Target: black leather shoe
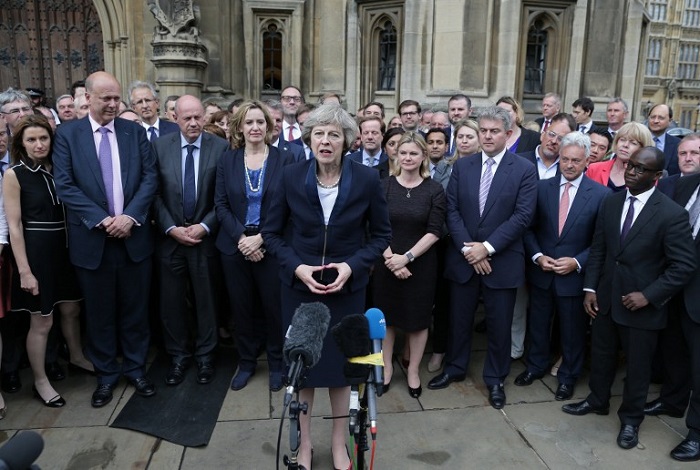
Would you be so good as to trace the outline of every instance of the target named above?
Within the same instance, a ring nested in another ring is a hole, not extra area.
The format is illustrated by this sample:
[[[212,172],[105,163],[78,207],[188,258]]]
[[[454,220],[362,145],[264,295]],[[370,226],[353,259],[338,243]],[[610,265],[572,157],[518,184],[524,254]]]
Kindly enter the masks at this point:
[[[452,375],[443,372],[443,373],[435,377],[428,382],[427,388],[432,390],[443,389],[449,386],[451,383],[456,382],[464,381],[467,375]]]
[[[247,384],[250,378],[254,375],[255,371],[240,370],[240,368],[238,372],[232,380],[230,388],[235,391],[243,389]]]
[[[165,381],[166,385],[173,386],[178,385],[183,382],[185,377],[185,373],[188,367],[185,362],[177,362],[173,361],[169,370],[166,376]]]
[[[687,438],[672,450],[670,454],[673,459],[686,462],[692,461],[696,461],[700,460],[700,441],[692,440]]]
[[[668,415],[668,416],[676,418],[681,418],[684,416],[684,412],[680,412],[670,409],[666,404],[665,405],[659,397],[657,399],[645,404],[644,410],[644,414],[650,416]]]
[[[150,397],[155,395],[156,391],[155,386],[150,380],[143,376],[135,379],[129,379],[129,381],[135,388],[136,393],[141,396],[146,397]]]
[[[618,446],[624,449],[630,449],[634,447],[638,444],[638,434],[639,426],[624,424],[620,426],[621,428],[617,438],[617,442]]]
[[[411,397],[416,399],[420,397],[422,393],[422,386],[419,385],[419,387],[415,388],[408,386],[408,390],[409,394]]]
[[[283,379],[284,373],[280,371],[275,372],[269,372],[269,390],[273,392],[280,391],[283,387]]]
[[[3,373],[0,381],[0,385],[3,392],[10,393],[15,393],[19,391],[22,386],[20,378],[18,371],[13,371],[11,372]]]
[[[534,381],[542,378],[545,374],[540,374],[536,375],[526,370],[517,376],[514,382],[515,385],[520,386],[527,386],[531,385]]]
[[[555,399],[558,401],[563,401],[571,399],[573,395],[574,391],[574,384],[559,384],[559,385],[555,393]]]
[[[498,409],[502,409],[504,406],[506,401],[506,397],[504,389],[504,386],[502,384],[498,385],[488,386],[489,394],[489,402],[493,408]]]
[[[112,401],[113,395],[113,385],[107,384],[99,384],[94,392],[92,396],[91,403],[92,407],[98,408],[106,405]]]
[[[590,413],[594,413],[598,415],[609,415],[609,406],[605,407],[598,408],[594,407],[587,402],[587,400],[582,401],[582,402],[563,405],[562,409],[565,413],[578,416],[582,416]]]
[[[197,382],[200,384],[206,384],[211,383],[214,377],[215,372],[215,368],[213,364],[210,359],[197,362]]]
[[[47,376],[50,381],[60,381],[65,379],[65,373],[61,366],[56,362],[55,362],[45,364],[45,371]]]

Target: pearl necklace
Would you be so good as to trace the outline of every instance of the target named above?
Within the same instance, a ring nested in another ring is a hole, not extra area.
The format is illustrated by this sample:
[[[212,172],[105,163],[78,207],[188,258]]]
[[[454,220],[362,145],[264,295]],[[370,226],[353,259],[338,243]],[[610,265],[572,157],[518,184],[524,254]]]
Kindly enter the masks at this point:
[[[266,145],[265,150],[264,158],[259,177],[257,181],[257,187],[253,186],[250,176],[250,170],[247,164],[247,152],[248,151],[244,150],[244,156],[245,176],[248,186],[252,192],[259,192],[262,185],[264,175],[269,151],[268,147]]]
[[[324,189],[333,189],[337,187],[338,187],[341,175],[338,176],[337,180],[333,183],[329,185],[325,185],[325,184],[321,182],[317,173],[316,178],[317,182],[318,186],[319,186]]]

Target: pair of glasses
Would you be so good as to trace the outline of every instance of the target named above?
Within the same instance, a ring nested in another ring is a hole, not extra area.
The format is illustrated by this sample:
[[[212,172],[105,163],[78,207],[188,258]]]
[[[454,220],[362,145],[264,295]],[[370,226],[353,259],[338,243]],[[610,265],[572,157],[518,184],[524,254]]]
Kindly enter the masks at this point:
[[[7,111],[2,111],[2,114],[11,115],[15,114],[19,114],[21,112],[29,113],[31,111],[31,107],[20,107],[22,108],[17,108]]]
[[[298,96],[282,96],[281,99],[282,101],[289,102],[293,101],[299,103],[302,101],[302,97]]]
[[[645,166],[639,164],[635,164],[628,162],[626,169],[627,170],[631,170],[635,173],[638,174],[642,174],[645,172],[655,172],[660,171],[655,169],[644,167]]]
[[[556,138],[559,143],[561,143],[563,139],[564,136],[561,136],[552,131],[547,131],[546,134],[549,138],[554,139]]]
[[[418,114],[416,111],[411,111],[409,112],[404,112],[399,115],[403,117],[414,116]]]

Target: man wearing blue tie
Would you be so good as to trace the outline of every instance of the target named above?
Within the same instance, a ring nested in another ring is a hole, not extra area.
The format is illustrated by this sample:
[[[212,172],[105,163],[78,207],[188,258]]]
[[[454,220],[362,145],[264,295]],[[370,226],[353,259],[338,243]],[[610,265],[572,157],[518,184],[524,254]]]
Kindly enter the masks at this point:
[[[657,104],[651,108],[648,117],[648,127],[652,134],[655,147],[664,152],[666,163],[665,169],[669,175],[680,174],[677,155],[680,138],[667,134],[673,116],[671,108],[665,104]]]
[[[139,115],[143,126],[147,131],[149,141],[153,142],[158,138],[167,134],[179,132],[178,125],[172,122],[161,120],[158,115],[159,101],[157,93],[154,86],[147,82],[139,81],[135,81],[130,84],[129,89],[130,106]]]
[[[107,72],[95,72],[86,79],[86,95],[89,105],[89,117],[62,124],[56,134],[53,157],[56,189],[66,208],[70,259],[75,267],[85,299],[88,354],[95,367],[98,385],[92,396],[92,407],[101,407],[112,401],[112,392],[121,375],[125,376],[141,396],[155,395],[155,386],[145,376],[145,365],[149,342],[148,303],[151,272],[151,256],[154,250],[149,213],[157,187],[157,173],[153,151],[143,127],[136,123],[116,117],[121,97],[119,81]],[[120,364],[116,358],[120,348],[123,358]]]

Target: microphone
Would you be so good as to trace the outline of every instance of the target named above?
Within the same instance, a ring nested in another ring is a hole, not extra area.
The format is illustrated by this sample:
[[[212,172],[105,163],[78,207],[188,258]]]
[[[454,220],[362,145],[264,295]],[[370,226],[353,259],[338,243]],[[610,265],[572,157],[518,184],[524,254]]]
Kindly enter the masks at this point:
[[[39,468],[32,464],[40,455],[44,447],[44,442],[41,436],[37,433],[33,431],[25,431],[15,435],[14,437],[7,441],[5,445],[0,448],[0,470],[23,470],[31,468]]]
[[[320,302],[302,303],[296,310],[286,334],[283,349],[284,362],[289,365],[288,382],[284,400],[286,406],[290,401],[295,388],[299,387],[300,378],[305,370],[316,365],[320,359],[324,339],[327,332],[330,320],[330,312],[327,306]]]
[[[369,324],[369,337],[372,342],[372,354],[382,353],[382,342],[386,335],[386,323],[384,313],[379,309],[375,308],[371,308],[366,311],[365,316]],[[384,379],[383,375],[384,367],[376,364],[374,367],[374,380],[377,390],[377,395],[381,396],[383,392],[383,383]]]

